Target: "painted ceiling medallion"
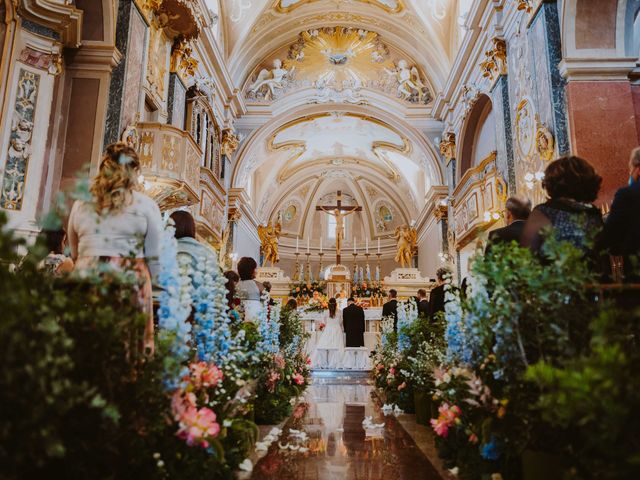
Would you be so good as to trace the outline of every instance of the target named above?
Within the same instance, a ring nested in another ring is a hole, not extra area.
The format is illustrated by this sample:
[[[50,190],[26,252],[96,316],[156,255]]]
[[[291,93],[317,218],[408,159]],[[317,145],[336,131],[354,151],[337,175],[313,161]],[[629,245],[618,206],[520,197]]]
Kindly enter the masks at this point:
[[[320,29],[313,29],[301,32],[296,42],[274,55],[287,56],[283,62],[280,58],[268,59],[252,77],[246,91],[246,98],[260,102],[275,100],[291,90],[310,87],[315,89],[316,94],[309,97],[312,103],[364,103],[361,93],[362,88],[374,89],[412,103],[427,104],[432,100],[431,92],[418,68],[399,52],[391,49],[376,32],[348,27],[328,27]]]
[[[361,3],[374,5],[390,13],[401,13],[404,9],[404,5],[402,0],[354,0]],[[303,5],[320,1],[318,0],[279,0],[276,6],[276,10],[283,13],[287,13]],[[352,2],[348,0],[333,0],[338,4],[342,3],[346,4]]]

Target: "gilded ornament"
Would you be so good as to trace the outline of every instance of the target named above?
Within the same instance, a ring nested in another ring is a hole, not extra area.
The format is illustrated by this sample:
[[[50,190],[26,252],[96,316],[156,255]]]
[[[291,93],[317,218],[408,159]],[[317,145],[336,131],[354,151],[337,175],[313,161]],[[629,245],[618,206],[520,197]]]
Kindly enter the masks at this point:
[[[397,227],[393,237],[397,242],[397,253],[395,259],[396,262],[400,264],[402,268],[410,268],[412,265],[412,260],[417,252],[417,242],[418,238],[417,231],[413,226],[408,225]]]
[[[520,11],[524,11],[527,13],[531,13],[533,10],[533,4],[532,0],[516,0],[517,2],[517,10]]]
[[[535,117],[536,123],[536,148],[541,158],[546,161],[550,161],[553,159],[555,152],[555,140],[553,134],[545,124],[541,122],[539,117],[536,113]]]
[[[483,77],[493,80],[499,76],[507,74],[507,48],[505,40],[496,37],[492,39],[492,48],[485,52],[485,60],[480,65],[480,67]]]
[[[239,145],[239,140],[237,136],[231,129],[225,129],[222,133],[222,154],[229,158],[231,158],[233,154],[237,149]]]
[[[447,163],[447,164],[456,157],[456,137],[455,133],[448,132],[444,134],[443,138],[440,143],[440,151]]]
[[[266,266],[269,262],[274,267],[279,261],[279,254],[278,250],[279,246],[279,236],[280,238],[282,228],[280,219],[278,219],[275,225],[270,221],[266,226],[258,225],[258,234],[261,241],[261,245],[264,257],[263,266]]]
[[[171,72],[177,73],[182,77],[191,77],[195,76],[199,62],[192,56],[193,50],[189,42],[185,40],[174,41],[171,54]]]

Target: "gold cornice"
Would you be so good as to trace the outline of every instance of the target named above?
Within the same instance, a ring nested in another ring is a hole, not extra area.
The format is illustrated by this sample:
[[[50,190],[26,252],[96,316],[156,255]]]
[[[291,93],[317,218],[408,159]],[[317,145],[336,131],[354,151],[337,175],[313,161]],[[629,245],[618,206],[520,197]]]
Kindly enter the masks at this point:
[[[405,8],[403,0],[397,0],[397,8],[392,8],[376,0],[357,0],[361,3],[373,5],[380,8],[388,13],[394,13],[392,14],[401,13]],[[301,0],[297,3],[288,7],[281,7],[281,0],[276,0],[274,7],[274,10],[280,13],[289,13],[304,5],[318,2],[320,0]]]

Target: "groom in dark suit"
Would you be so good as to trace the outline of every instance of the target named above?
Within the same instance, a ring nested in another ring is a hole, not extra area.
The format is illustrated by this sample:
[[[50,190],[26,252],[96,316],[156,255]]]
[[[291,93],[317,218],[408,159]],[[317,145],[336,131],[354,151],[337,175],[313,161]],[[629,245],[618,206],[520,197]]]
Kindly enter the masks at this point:
[[[346,347],[364,347],[365,316],[363,308],[356,304],[354,298],[348,298],[348,306],[343,311],[343,320],[344,330],[346,334]]]

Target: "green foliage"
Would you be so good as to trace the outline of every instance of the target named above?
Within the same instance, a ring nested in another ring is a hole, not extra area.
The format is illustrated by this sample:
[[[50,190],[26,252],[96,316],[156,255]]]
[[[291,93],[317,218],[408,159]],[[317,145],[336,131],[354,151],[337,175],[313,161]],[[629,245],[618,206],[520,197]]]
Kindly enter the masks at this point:
[[[527,379],[535,382],[543,389],[537,404],[544,420],[557,428],[571,432],[570,450],[582,478],[614,479],[640,477],[640,383],[637,379],[637,367],[640,361],[640,352],[638,342],[640,330],[640,312],[620,312],[606,306],[591,324],[592,337],[589,350],[556,366],[542,361],[528,368]]]

